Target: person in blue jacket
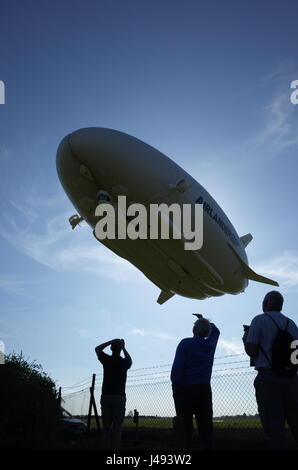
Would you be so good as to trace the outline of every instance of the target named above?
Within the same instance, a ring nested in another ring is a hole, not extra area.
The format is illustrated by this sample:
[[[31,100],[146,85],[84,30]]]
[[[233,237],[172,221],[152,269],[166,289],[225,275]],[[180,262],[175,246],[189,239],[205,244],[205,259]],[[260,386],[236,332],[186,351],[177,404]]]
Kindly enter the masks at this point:
[[[195,417],[198,430],[202,445],[204,449],[212,449],[213,418],[212,397],[212,392],[210,384],[215,351],[220,333],[219,329],[211,322],[199,314],[195,314],[198,318],[193,327],[193,337],[185,338],[180,342],[177,348],[171,372],[171,377],[176,415],[183,420],[184,434],[184,448],[191,448],[193,429],[193,414]]]

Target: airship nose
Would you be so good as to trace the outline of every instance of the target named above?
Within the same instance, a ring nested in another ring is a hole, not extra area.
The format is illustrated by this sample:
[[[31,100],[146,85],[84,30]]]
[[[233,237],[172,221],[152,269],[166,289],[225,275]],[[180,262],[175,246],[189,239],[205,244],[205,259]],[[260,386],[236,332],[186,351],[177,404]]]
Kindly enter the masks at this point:
[[[59,170],[60,169],[63,162],[63,160],[67,158],[67,153],[70,157],[71,155],[71,150],[69,146],[68,137],[68,135],[61,140],[61,141],[58,147],[56,157],[56,162],[57,170]]]
[[[94,181],[97,185],[97,192],[101,189],[113,194],[126,195],[130,200],[139,202],[156,200],[161,195],[168,194],[167,189],[176,185],[178,176],[178,166],[172,164],[171,160],[149,145],[125,133],[112,129],[91,127],[76,130],[63,139],[58,149],[57,160],[57,168],[60,179],[65,189],[63,181],[67,180],[67,186],[70,182],[68,172],[73,172],[76,166],[76,171],[88,181]],[[169,195],[170,199],[174,193],[170,191]]]
[[[60,143],[57,154],[57,168],[59,176],[67,168],[69,172],[75,161],[79,166],[80,174],[91,181],[101,180],[109,180],[115,171],[115,157],[119,154],[119,150],[117,146],[117,141],[119,141],[119,133],[111,129],[99,128],[83,128],[75,131],[65,137]]]
[[[101,159],[110,157],[113,153],[117,138],[117,136],[119,141],[119,135],[120,133],[111,129],[99,128],[82,128],[84,129],[79,129],[68,135],[68,143],[75,157],[79,159],[83,163],[91,165],[96,161]]]
[[[65,185],[63,183],[66,178],[67,180],[67,175],[73,170],[74,164],[74,157],[71,150],[69,143],[69,137],[68,135],[62,139],[57,150],[56,161],[56,165],[59,178],[63,186]]]
[[[92,173],[81,157],[78,157],[75,151],[73,150],[71,140],[71,135],[67,135],[60,143],[57,151],[56,162],[58,176],[63,187],[70,200],[85,220],[92,221],[97,203],[97,195],[99,188],[99,186]]]
[[[95,179],[92,173],[86,164],[84,163],[88,155],[88,151],[84,146],[81,148],[81,152],[77,153],[74,149],[74,145],[72,143],[72,133],[63,138],[58,148],[57,153],[56,163],[58,175],[61,183],[65,180],[73,179],[75,173],[78,173],[90,181],[95,182]],[[82,138],[81,140],[81,146],[82,144]]]

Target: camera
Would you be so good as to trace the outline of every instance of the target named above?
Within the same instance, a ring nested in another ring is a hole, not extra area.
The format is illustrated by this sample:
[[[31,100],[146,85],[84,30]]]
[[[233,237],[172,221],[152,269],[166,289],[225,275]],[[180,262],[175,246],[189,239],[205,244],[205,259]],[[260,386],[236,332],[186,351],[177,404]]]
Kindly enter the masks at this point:
[[[246,341],[249,331],[250,326],[248,325],[243,325],[244,333],[242,338],[244,345],[246,342]],[[254,361],[252,357],[250,357],[250,367],[254,367],[255,365]]]

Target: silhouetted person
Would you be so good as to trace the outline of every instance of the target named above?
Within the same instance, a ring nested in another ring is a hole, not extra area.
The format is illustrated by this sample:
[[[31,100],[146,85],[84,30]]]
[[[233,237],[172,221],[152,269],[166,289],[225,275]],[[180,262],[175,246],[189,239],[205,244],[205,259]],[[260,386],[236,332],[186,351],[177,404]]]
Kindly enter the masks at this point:
[[[132,366],[132,361],[130,356],[125,348],[125,343],[123,339],[115,339],[99,345],[95,349],[99,361],[103,364],[104,373],[101,398],[101,404],[103,428],[103,446],[106,448],[118,448],[120,444],[121,440],[122,424],[124,419],[125,413],[126,398],[125,389],[127,374],[127,370]],[[103,352],[103,349],[110,345],[111,346],[112,356]],[[120,354],[123,349],[124,359]]]
[[[178,345],[171,373],[171,378],[173,390],[173,394],[177,417],[183,418],[184,434],[184,448],[191,448],[193,428],[193,415],[195,415],[198,430],[204,450],[212,448],[213,419],[212,392],[210,382],[215,351],[220,332],[216,326],[201,316],[194,324],[193,329],[193,337],[183,339]]]
[[[287,422],[298,445],[298,378],[296,370],[291,376],[282,376],[278,370],[274,367],[272,351],[274,341],[279,330],[287,331],[294,339],[298,339],[298,329],[295,323],[281,313],[283,302],[283,296],[277,291],[271,291],[264,296],[263,305],[263,313],[254,317],[249,328],[248,334],[244,335],[243,339],[246,352],[253,360],[255,367],[258,372],[254,384],[259,413],[266,439],[271,449],[285,449],[287,446],[285,432],[285,422]]]

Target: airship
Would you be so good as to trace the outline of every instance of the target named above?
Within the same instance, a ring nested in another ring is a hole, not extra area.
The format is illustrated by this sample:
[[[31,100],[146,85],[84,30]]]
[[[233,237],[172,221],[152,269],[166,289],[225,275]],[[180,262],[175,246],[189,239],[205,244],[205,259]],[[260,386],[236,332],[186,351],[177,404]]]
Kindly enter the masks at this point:
[[[94,127],[76,130],[63,138],[58,147],[56,161],[58,176],[64,190],[77,212],[68,219],[73,229],[83,220],[89,225],[96,239],[117,255],[129,261],[161,290],[157,300],[160,305],[176,295],[194,299],[200,299],[227,294],[237,294],[244,292],[250,280],[271,285],[278,286],[277,282],[254,272],[249,266],[245,249],[253,238],[251,234],[239,236],[231,222],[218,204],[199,182],[171,159],[153,147],[134,137],[118,130]],[[157,204],[202,205],[203,211],[203,243],[199,250],[186,250],[182,239],[150,239],[127,239],[114,238],[98,239],[95,228],[98,221],[95,211],[101,201],[113,205],[119,196],[125,196],[130,203],[137,203],[145,205]]]

